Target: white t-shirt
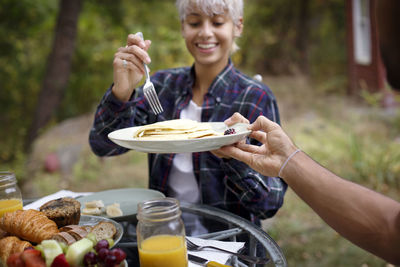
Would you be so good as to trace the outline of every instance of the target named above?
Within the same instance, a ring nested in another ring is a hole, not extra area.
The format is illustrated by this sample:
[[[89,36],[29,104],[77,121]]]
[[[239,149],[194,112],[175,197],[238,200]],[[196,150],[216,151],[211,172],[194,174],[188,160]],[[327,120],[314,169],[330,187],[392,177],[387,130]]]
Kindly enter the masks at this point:
[[[169,177],[169,188],[170,190],[169,195],[181,201],[192,203],[198,203],[200,199],[200,193],[197,181],[194,174],[193,170],[192,153],[177,153],[174,158],[171,171]],[[195,103],[191,100],[189,104],[186,108],[181,111],[180,119],[190,119],[196,121],[201,121],[201,108]]]

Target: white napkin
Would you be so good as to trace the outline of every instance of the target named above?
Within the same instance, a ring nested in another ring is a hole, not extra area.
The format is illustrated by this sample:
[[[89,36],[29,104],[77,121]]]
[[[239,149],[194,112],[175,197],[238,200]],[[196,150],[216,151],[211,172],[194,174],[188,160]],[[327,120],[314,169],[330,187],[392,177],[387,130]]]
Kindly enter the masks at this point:
[[[230,242],[213,240],[209,240],[192,237],[186,237],[191,241],[197,245],[209,245],[218,247],[229,251],[236,252],[240,250],[244,246],[245,242]],[[217,250],[211,249],[202,249],[204,250],[193,252],[188,250],[188,254],[195,255],[201,257],[210,261],[215,261],[224,265],[232,255]],[[189,261],[189,267],[205,266],[203,265],[197,264]]]
[[[67,190],[61,190],[53,194],[46,196],[35,201],[23,207],[24,210],[30,209],[34,209],[38,210],[40,206],[49,201],[52,200],[64,197],[69,197],[74,198],[79,196],[83,196],[92,194],[92,192],[74,192]]]

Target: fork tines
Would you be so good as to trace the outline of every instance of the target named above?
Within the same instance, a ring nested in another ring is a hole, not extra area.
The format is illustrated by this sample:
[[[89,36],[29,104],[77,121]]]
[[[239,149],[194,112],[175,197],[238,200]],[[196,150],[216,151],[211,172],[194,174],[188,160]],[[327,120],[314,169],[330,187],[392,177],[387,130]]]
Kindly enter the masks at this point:
[[[164,111],[159,100],[156,92],[153,85],[151,84],[146,84],[144,88],[144,94],[149,103],[152,110],[155,114],[158,114]]]

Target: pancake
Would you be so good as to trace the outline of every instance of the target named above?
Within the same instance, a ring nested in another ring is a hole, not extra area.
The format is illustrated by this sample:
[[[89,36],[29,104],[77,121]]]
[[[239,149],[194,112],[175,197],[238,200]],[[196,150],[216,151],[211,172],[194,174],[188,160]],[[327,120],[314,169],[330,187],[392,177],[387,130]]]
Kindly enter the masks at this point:
[[[138,139],[145,140],[178,140],[193,139],[211,136],[222,136],[224,133],[219,133],[212,129],[211,125],[207,123],[200,123],[192,120],[186,119],[178,119],[174,120],[165,121],[147,125],[141,127],[135,132],[133,137]]]

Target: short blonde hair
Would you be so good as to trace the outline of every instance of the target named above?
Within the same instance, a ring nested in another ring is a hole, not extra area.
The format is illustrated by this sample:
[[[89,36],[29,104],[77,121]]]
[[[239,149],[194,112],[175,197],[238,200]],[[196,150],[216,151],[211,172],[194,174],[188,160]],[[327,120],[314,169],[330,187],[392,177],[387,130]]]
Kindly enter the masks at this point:
[[[240,24],[240,20],[243,16],[243,0],[177,0],[176,4],[181,22],[185,20],[187,15],[195,9],[197,8],[201,10],[205,14],[210,17],[217,14],[222,14],[226,12],[230,17],[236,26]],[[239,49],[238,45],[234,42],[231,49],[231,53],[233,53]]]

